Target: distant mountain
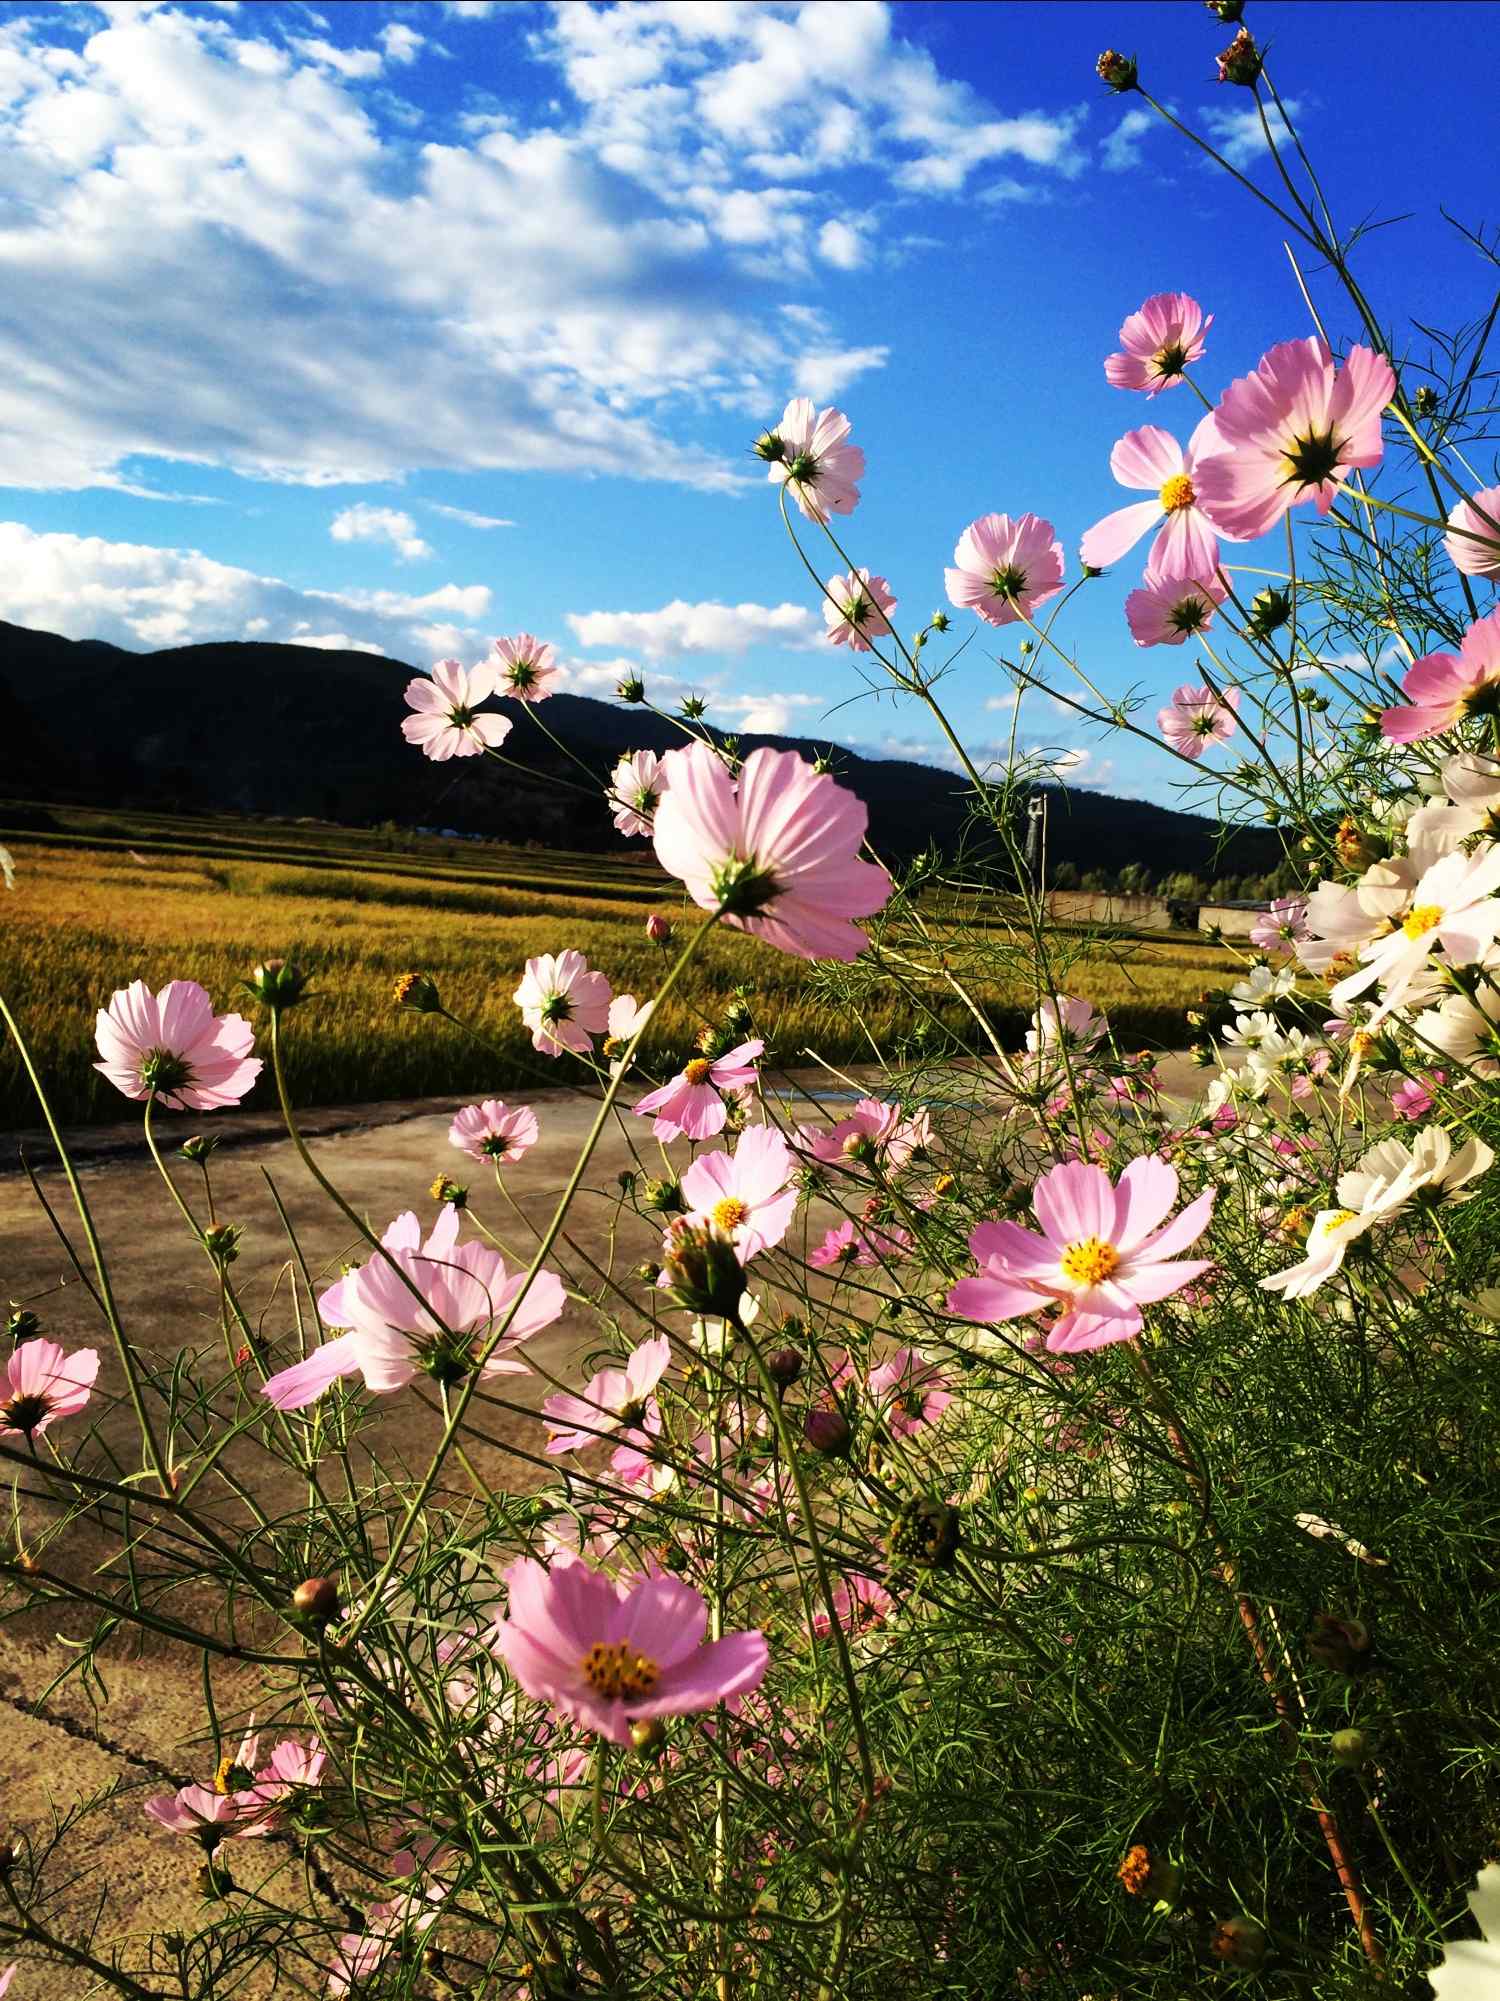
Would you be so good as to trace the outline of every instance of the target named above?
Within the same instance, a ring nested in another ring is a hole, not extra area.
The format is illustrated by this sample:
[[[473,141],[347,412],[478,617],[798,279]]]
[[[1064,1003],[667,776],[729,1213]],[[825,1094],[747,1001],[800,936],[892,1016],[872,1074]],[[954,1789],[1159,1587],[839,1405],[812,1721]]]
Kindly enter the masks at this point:
[[[549,783],[550,777],[581,777],[516,702],[501,704],[516,724],[505,748],[513,767],[478,758],[434,765],[401,739],[402,687],[416,669],[373,654],[257,642],[223,642],[136,653],[99,641],[77,641],[0,622],[0,790],[24,798],[184,812],[225,811],[316,817],[348,824],[434,825],[578,850],[621,845],[603,805]],[[1179,870],[1210,874],[1269,870],[1280,856],[1270,835],[1247,829],[1225,844],[1211,821],[1080,789],[1054,796],[1048,858],[1087,869],[1141,863],[1155,877]],[[834,768],[870,808],[872,842],[885,855],[911,854],[933,841],[950,850],[963,835],[968,813],[962,781],[933,767],[839,750]],[[548,727],[602,782],[622,752],[637,748],[664,750],[684,741],[680,731],[648,711],[560,693],[543,710]],[[764,744],[812,755],[829,750],[827,741],[746,734],[737,740],[744,751]]]

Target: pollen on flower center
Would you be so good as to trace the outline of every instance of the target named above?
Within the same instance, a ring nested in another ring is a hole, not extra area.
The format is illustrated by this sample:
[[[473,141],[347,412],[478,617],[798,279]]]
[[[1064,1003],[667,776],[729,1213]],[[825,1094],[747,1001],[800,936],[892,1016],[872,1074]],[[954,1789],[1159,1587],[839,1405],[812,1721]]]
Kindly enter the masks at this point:
[[[1060,1260],[1061,1270],[1068,1279],[1079,1285],[1094,1285],[1110,1277],[1120,1263],[1120,1254],[1114,1246],[1096,1237],[1090,1237],[1067,1246]]]
[[[1358,1219],[1356,1212],[1348,1209],[1336,1209],[1328,1213],[1323,1220],[1323,1233],[1326,1235]]]
[[[720,1231],[728,1235],[749,1220],[749,1208],[742,1200],[732,1197],[726,1197],[718,1202],[710,1213],[712,1224]]]
[[[628,1641],[614,1643],[594,1643],[580,1664],[583,1675],[593,1689],[607,1700],[647,1696],[653,1690],[660,1676],[660,1668],[654,1660],[632,1648]]]
[[[694,1058],[685,1065],[683,1074],[690,1085],[696,1087],[701,1086],[709,1080],[711,1069],[710,1060],[703,1058]]]
[[[1169,514],[1195,505],[1196,495],[1192,480],[1184,473],[1179,473],[1166,480],[1160,488],[1160,500],[1163,510]]]
[[[1443,907],[1435,904],[1415,906],[1403,921],[1402,930],[1407,937],[1415,940],[1425,936],[1441,923],[1445,913]]]

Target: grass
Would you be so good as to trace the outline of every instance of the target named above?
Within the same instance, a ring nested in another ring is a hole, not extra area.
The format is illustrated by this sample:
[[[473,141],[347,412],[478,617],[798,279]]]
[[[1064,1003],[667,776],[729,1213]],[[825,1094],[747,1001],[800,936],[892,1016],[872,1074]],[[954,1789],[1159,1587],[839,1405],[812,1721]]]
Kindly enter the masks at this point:
[[[289,1019],[291,1087],[304,1105],[503,1091],[568,1081],[575,1066],[535,1056],[511,998],[527,957],[574,946],[608,974],[615,989],[645,997],[661,978],[663,955],[643,935],[646,912],[681,913],[681,888],[656,872],[648,852],[612,855],[569,854],[330,827],[47,809],[51,824],[32,832],[6,830],[36,824],[0,803],[0,838],[15,855],[17,886],[0,904],[0,991],[19,1018],[63,1120],[77,1124],[120,1116],[123,1101],[92,1068],[94,1015],[114,990],[139,977],[155,988],[173,977],[200,980],[221,1010],[255,1011],[237,985],[257,961],[276,954],[310,968],[317,996]],[[849,1009],[808,995],[804,966],[739,935],[719,933],[654,1027],[653,1046],[680,1056],[697,1028],[742,982],[752,993],[758,1031],[783,1061],[811,1045],[832,1062],[868,1055],[868,1035]],[[1181,1043],[1183,1008],[1205,983],[1222,978],[1233,962],[1207,941],[1158,939],[1071,948],[1068,987],[1108,1009],[1123,1040]],[[390,994],[397,975],[417,968],[433,975],[450,1010],[485,1036],[483,1048],[446,1023],[395,1009]],[[34,1128],[40,1117],[13,1049],[0,1050],[0,1127]],[[899,989],[879,986],[863,1009],[870,1034],[890,1045],[912,1029],[913,1013]],[[979,994],[1006,1036],[1018,1036],[1029,1003],[1023,991],[992,981]],[[958,1030],[962,1015],[945,1003],[942,1018]],[[249,1102],[270,1101],[264,1079]]]

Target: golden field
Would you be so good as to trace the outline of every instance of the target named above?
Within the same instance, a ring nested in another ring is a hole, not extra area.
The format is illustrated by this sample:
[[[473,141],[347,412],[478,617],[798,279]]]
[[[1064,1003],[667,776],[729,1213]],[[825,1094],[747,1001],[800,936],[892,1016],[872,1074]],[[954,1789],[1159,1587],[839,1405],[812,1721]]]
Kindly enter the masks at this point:
[[[16,888],[0,895],[0,992],[18,1017],[64,1121],[118,1117],[125,1105],[92,1067],[94,1012],[135,977],[156,987],[175,977],[200,980],[221,1010],[256,1011],[237,984],[258,960],[278,954],[308,967],[316,996],[288,1019],[290,1083],[299,1103],[321,1104],[504,1091],[568,1080],[575,1067],[535,1056],[511,998],[527,957],[576,946],[621,991],[647,997],[664,971],[663,953],[643,935],[650,911],[681,913],[681,888],[657,873],[648,855],[581,855],[332,827],[47,809],[43,831],[7,831],[0,806],[0,837],[16,861]],[[718,933],[653,1027],[652,1045],[681,1054],[702,1022],[743,982],[772,1055],[786,1063],[811,1046],[833,1062],[868,1057],[871,1043],[849,1008],[810,997],[803,965],[739,935]],[[1168,1046],[1185,1040],[1180,1011],[1204,985],[1219,982],[1234,964],[1220,949],[1188,939],[1084,943],[1063,939],[1069,989],[1108,1009],[1122,1038]],[[394,1008],[391,986],[408,969],[431,973],[449,1009],[485,1037],[484,1048],[447,1023]],[[887,1049],[913,1028],[913,1010],[897,985],[882,982],[864,1013],[867,1029]],[[0,1051],[0,1126],[25,1129],[41,1122],[13,1049]],[[1000,977],[980,987],[978,996],[1009,1041],[1030,1004],[1023,986]],[[958,1030],[962,1013],[946,1002],[940,1016]],[[270,1101],[264,1078],[250,1102]]]

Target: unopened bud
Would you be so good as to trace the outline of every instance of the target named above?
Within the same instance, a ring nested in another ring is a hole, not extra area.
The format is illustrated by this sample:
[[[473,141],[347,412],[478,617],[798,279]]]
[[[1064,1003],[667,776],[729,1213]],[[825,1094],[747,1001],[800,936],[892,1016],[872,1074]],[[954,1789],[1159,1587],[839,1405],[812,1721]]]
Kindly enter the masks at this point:
[[[648,1261],[644,1261],[635,1268],[636,1276],[645,1283],[652,1285],[656,1284],[661,1274],[661,1268],[658,1264]]]
[[[203,1239],[204,1247],[215,1262],[222,1266],[227,1266],[235,1261],[239,1254],[238,1246],[243,1227],[233,1223],[216,1223],[205,1229]]]
[[[178,1150],[181,1157],[191,1162],[199,1163],[207,1159],[219,1146],[218,1136],[197,1134],[184,1140]]]
[[[630,1726],[631,1743],[639,1754],[648,1755],[658,1752],[666,1742],[666,1729],[661,1719],[654,1717],[635,1719]]]
[[[1439,408],[1440,400],[1434,388],[1425,384],[1418,387],[1413,400],[1414,413],[1420,418],[1428,418],[1436,414]]]
[[[644,683],[638,675],[631,673],[622,678],[615,690],[617,698],[628,704],[639,704],[644,700],[645,692]]]
[[[1259,1969],[1266,1957],[1269,1943],[1267,1930],[1257,1921],[1243,1913],[1218,1922],[1210,1936],[1209,1951],[1223,1964],[1247,1970]]]
[[[941,608],[934,611],[929,622],[931,629],[939,633],[945,633],[950,629],[951,621],[949,614]]]
[[[846,1453],[852,1440],[852,1429],[847,1418],[842,1411],[831,1408],[819,1408],[808,1412],[803,1425],[804,1439],[813,1450],[825,1456],[840,1456]]]
[[[442,1005],[437,987],[429,975],[421,972],[406,972],[397,979],[392,990],[395,1006],[420,1013],[440,1013]]]
[[[326,1578],[309,1578],[298,1584],[292,1595],[293,1609],[300,1618],[319,1626],[325,1625],[336,1616],[339,1608],[339,1592],[333,1580]]]
[[[696,695],[691,695],[683,699],[680,706],[681,712],[684,718],[692,720],[701,718],[705,712],[706,704],[704,698]]]
[[[916,1496],[906,1501],[890,1525],[886,1545],[893,1560],[914,1561],[935,1569],[951,1568],[960,1543],[960,1521],[957,1509],[931,1496]]]
[[[38,1316],[29,1309],[15,1305],[6,1322],[6,1331],[12,1343],[17,1346],[39,1337],[42,1331],[42,1324]]]
[[[280,958],[273,958],[262,962],[254,968],[245,984],[253,996],[275,1014],[297,1004],[304,997],[308,977],[297,965]]]
[[[679,1213],[683,1211],[684,1205],[680,1183],[675,1180],[647,1180],[642,1191],[642,1202],[647,1209],[661,1213]]]
[[[766,1357],[766,1371],[778,1388],[784,1389],[795,1383],[803,1372],[804,1364],[802,1355],[794,1348],[787,1347],[775,1350]]]
[[[785,443],[778,433],[770,430],[759,435],[752,446],[753,453],[764,462],[773,463],[782,463],[786,456]]]
[[[628,1199],[634,1194],[638,1178],[633,1170],[626,1169],[621,1171],[617,1176],[617,1183],[623,1195]]]
[[[736,1318],[744,1292],[744,1272],[730,1239],[711,1226],[677,1222],[670,1231],[664,1256],[664,1267],[672,1297],[681,1306],[697,1314],[727,1319]]]
[[[671,938],[673,930],[671,922],[663,916],[653,912],[646,918],[644,927],[647,940],[655,944],[666,944]]]
[[[1289,591],[1273,586],[1260,590],[1252,599],[1247,624],[1249,632],[1254,638],[1263,639],[1290,619],[1292,612],[1292,599]]]
[[[1233,25],[1242,19],[1244,0],[1205,0],[1206,7],[1222,24]]]
[[[1097,59],[1096,72],[1102,82],[1116,93],[1124,93],[1136,88],[1138,81],[1138,68],[1134,58],[1126,56],[1115,50],[1106,50]]]
[[[1351,1677],[1361,1674],[1370,1664],[1372,1653],[1372,1637],[1368,1627],[1361,1620],[1318,1613],[1306,1638],[1307,1650],[1316,1661],[1333,1671]]]
[[[1356,1771],[1362,1769],[1368,1760],[1370,1745],[1366,1733],[1356,1728],[1345,1728],[1333,1733],[1330,1739],[1329,1749],[1334,1759],[1343,1768]]]

